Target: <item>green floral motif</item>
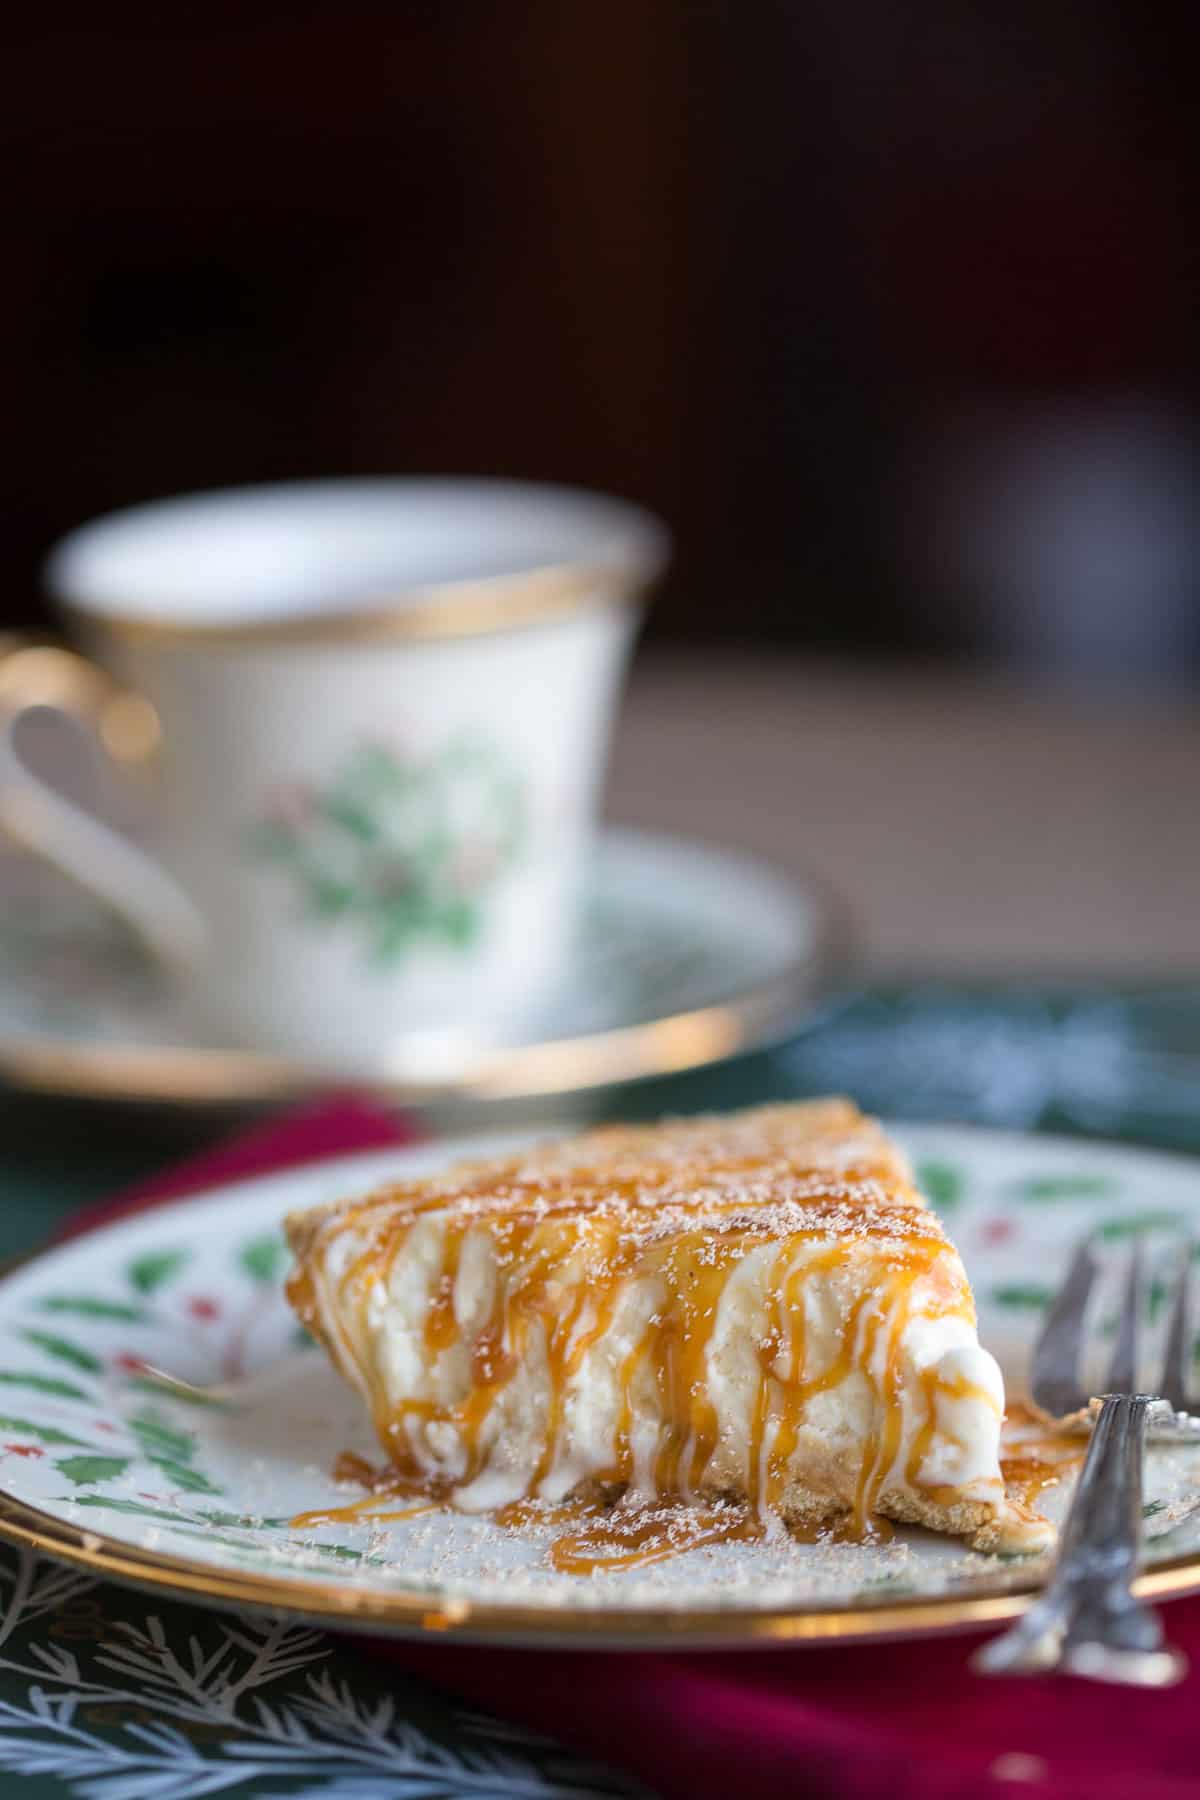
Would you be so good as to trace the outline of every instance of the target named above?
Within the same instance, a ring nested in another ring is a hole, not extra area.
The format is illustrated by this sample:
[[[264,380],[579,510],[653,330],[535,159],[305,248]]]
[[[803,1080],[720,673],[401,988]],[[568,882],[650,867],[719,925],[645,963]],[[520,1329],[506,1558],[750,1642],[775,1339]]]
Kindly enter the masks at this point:
[[[959,1165],[943,1160],[927,1160],[917,1164],[916,1173],[918,1184],[939,1213],[948,1212],[961,1201],[965,1186],[964,1172]]]
[[[143,1294],[153,1293],[161,1286],[174,1279],[188,1261],[188,1252],[180,1250],[147,1253],[134,1261],[127,1270],[128,1277],[132,1285]]]
[[[276,1232],[253,1239],[242,1245],[238,1253],[238,1258],[243,1270],[252,1280],[261,1285],[271,1284],[277,1280],[287,1262],[288,1253],[286,1244]]]
[[[206,1526],[236,1527],[244,1530],[281,1529],[289,1524],[286,1518],[261,1517],[213,1510],[192,1514],[177,1508],[173,1509],[123,1497],[90,1495],[80,1497],[70,1496],[76,1506],[98,1508],[121,1514],[156,1519],[175,1525],[181,1521]]]
[[[1049,1305],[1054,1295],[1054,1290],[1047,1286],[1034,1283],[1015,1283],[993,1287],[991,1297],[995,1304],[1006,1309],[1042,1309]]]
[[[525,803],[521,781],[486,744],[459,742],[423,760],[379,742],[356,747],[324,787],[296,784],[277,791],[265,817],[250,831],[251,852],[277,865],[290,879],[304,918],[316,924],[348,924],[365,940],[371,960],[384,965],[396,962],[418,940],[460,949],[472,943],[481,928],[485,899],[516,856],[524,833]]]
[[[195,1442],[193,1435],[177,1429],[161,1414],[150,1408],[128,1419],[129,1428],[147,1457],[165,1457],[174,1461],[190,1462],[194,1452]]]
[[[211,1494],[219,1494],[223,1491],[199,1471],[185,1464],[163,1456],[152,1455],[147,1458],[174,1486],[188,1492]]]
[[[1012,1191],[1016,1198],[1037,1203],[1050,1203],[1060,1201],[1097,1199],[1114,1192],[1116,1184],[1112,1177],[1098,1174],[1056,1174],[1024,1179],[1013,1184]]]
[[[17,1386],[57,1398],[89,1401],[91,1397],[86,1390],[71,1382],[54,1377],[45,1376],[35,1372],[21,1371],[0,1371],[0,1384]]]
[[[100,1508],[107,1511],[165,1522],[179,1535],[195,1537],[207,1543],[215,1542],[253,1556],[263,1566],[273,1566],[272,1554],[261,1552],[261,1535],[265,1532],[281,1532],[289,1529],[290,1521],[285,1517],[258,1516],[219,1510],[189,1512],[180,1506],[166,1507],[132,1499],[89,1494],[69,1497],[74,1506]],[[324,1559],[352,1563],[384,1564],[385,1558],[377,1552],[360,1550],[349,1546],[305,1541],[292,1537],[287,1540],[294,1548],[302,1545],[310,1564]],[[231,1529],[251,1534],[251,1542],[229,1535]],[[305,1559],[292,1556],[292,1567]]]
[[[43,1444],[76,1447],[86,1447],[83,1440],[53,1427],[15,1416],[1,1415],[0,1420],[0,1430],[30,1437]]]
[[[81,1371],[94,1374],[102,1372],[103,1364],[92,1352],[61,1336],[26,1327],[21,1335],[30,1343],[56,1359],[70,1364]]]
[[[58,1295],[47,1297],[39,1303],[42,1311],[68,1313],[83,1317],[134,1323],[145,1323],[149,1316],[143,1308],[88,1295]]]
[[[97,1454],[80,1454],[59,1460],[55,1465],[56,1469],[74,1483],[89,1486],[116,1478],[130,1466],[130,1458]]]
[[[1188,1222],[1187,1217],[1178,1211],[1158,1210],[1146,1210],[1139,1213],[1113,1218],[1105,1221],[1100,1228],[1100,1236],[1110,1240],[1132,1236],[1142,1231],[1182,1231]]]

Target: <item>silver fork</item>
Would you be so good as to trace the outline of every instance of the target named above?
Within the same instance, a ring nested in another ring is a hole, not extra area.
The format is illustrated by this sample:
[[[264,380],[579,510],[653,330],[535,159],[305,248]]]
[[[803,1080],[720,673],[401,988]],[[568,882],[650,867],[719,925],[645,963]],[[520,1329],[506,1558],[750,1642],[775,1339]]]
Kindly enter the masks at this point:
[[[1137,1392],[1140,1341],[1145,1310],[1144,1256],[1141,1238],[1135,1240],[1126,1275],[1117,1337],[1103,1395],[1094,1400],[1082,1380],[1087,1308],[1098,1270],[1091,1236],[1078,1247],[1065,1282],[1045,1322],[1034,1350],[1031,1389],[1037,1403],[1058,1418],[1088,1408],[1094,1417],[1087,1457],[1062,1531],[1057,1562],[1050,1583],[1015,1626],[977,1651],[971,1665],[984,1674],[1025,1674],[1057,1670],[1128,1685],[1159,1687],[1179,1682],[1187,1672],[1186,1657],[1165,1643],[1160,1617],[1132,1593],[1141,1545],[1143,1447],[1147,1434],[1200,1443],[1200,1422],[1192,1415],[1188,1393],[1191,1355],[1189,1328],[1191,1244],[1187,1243],[1173,1294],[1159,1395]]]

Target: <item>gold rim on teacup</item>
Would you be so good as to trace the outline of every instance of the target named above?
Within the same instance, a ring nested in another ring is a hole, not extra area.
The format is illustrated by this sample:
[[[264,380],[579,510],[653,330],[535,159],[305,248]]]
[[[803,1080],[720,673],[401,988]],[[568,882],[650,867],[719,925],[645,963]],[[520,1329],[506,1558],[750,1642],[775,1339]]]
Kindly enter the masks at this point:
[[[659,570],[647,574],[565,563],[511,575],[441,583],[382,594],[351,610],[334,613],[315,613],[235,625],[175,621],[165,617],[90,609],[76,601],[60,600],[61,611],[81,625],[132,642],[172,642],[214,647],[391,640],[439,640],[499,633],[534,626],[594,605],[626,604],[642,600],[659,577]]]
[[[101,516],[67,535],[52,551],[44,574],[59,610],[80,627],[130,643],[192,644],[203,647],[407,640],[427,641],[503,633],[544,623],[594,606],[643,602],[662,577],[670,556],[669,534],[661,522],[634,501],[555,484],[474,477],[422,477],[387,476],[303,480],[207,490],[138,505]],[[314,498],[374,488],[393,488],[395,502],[421,498],[420,489],[461,488],[461,498],[500,506],[508,498],[540,499],[548,510],[576,507],[581,530],[586,510],[594,511],[589,548],[576,555],[535,557],[526,567],[494,574],[455,576],[377,587],[367,582],[356,605],[331,611],[302,607],[281,616],[239,619],[178,618],[156,607],[89,598],[78,565],[80,558],[101,547],[114,528],[152,522],[156,514],[185,507],[215,516],[229,504],[256,497],[266,507],[301,503],[307,490]]]

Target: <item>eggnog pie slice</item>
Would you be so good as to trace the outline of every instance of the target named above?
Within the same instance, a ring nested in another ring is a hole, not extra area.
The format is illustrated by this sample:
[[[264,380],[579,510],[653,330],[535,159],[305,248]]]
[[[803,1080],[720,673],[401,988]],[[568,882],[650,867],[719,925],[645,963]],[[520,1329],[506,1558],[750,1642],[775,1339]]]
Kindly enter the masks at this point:
[[[879,1516],[960,1535],[980,1549],[1039,1549],[1051,1527],[1006,1497],[998,1459],[1004,1393],[998,1366],[977,1342],[972,1296],[959,1256],[880,1127],[842,1099],[602,1130],[291,1216],[287,1227],[297,1261],[288,1292],[296,1311],[365,1399],[398,1480],[464,1510],[493,1510],[520,1500],[621,1493],[682,1501],[741,1499],[766,1521],[867,1532]]]

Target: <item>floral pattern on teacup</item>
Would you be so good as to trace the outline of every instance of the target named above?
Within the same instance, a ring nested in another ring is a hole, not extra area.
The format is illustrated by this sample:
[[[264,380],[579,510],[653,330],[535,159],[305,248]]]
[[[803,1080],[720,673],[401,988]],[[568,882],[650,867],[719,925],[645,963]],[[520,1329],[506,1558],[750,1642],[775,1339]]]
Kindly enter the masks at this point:
[[[518,856],[525,834],[527,807],[524,783],[492,746],[464,739],[423,758],[380,740],[356,745],[325,786],[296,780],[278,786],[249,835],[253,854],[275,865],[291,884],[302,917],[315,924],[350,926],[360,934],[373,962],[395,963],[418,941],[464,950],[478,938],[489,897]]]

